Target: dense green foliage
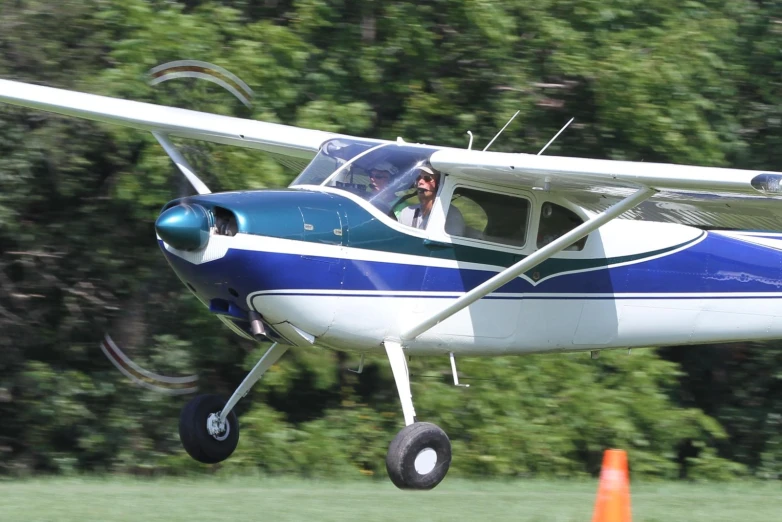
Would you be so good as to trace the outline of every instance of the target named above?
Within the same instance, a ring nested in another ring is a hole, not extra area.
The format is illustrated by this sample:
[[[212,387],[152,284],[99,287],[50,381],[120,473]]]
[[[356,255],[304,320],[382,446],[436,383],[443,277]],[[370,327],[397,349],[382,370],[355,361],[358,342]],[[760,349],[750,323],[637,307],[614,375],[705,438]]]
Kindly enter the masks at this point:
[[[465,147],[469,128],[481,149],[517,108],[521,115],[493,149],[524,152],[536,151],[573,115],[577,122],[548,150],[553,154],[774,169],[782,166],[782,6],[779,2],[636,0],[433,0],[427,1],[93,0],[67,1],[13,0],[0,3],[0,76],[107,95],[361,135]],[[102,355],[97,345],[108,330],[137,360],[163,374],[199,373],[201,389],[228,395],[264,349],[234,336],[183,289],[155,247],[152,224],[162,204],[188,190],[150,134],[2,106],[0,115],[0,473],[62,472],[88,470],[146,473],[205,469],[185,456],[177,440],[177,414],[185,399],[156,394],[131,386]],[[448,360],[414,359],[411,368],[418,416],[440,424],[454,440],[453,475],[507,477],[525,475],[571,476],[596,472],[604,447],[627,448],[634,472],[648,476],[726,478],[747,473],[777,479],[782,473],[782,352],[769,345],[608,353],[595,362],[582,354],[463,361],[460,369],[474,385],[468,390],[451,387]],[[239,406],[242,435],[238,452],[221,468],[318,475],[383,474],[386,446],[402,423],[395,389],[385,360],[372,361],[361,377],[346,371],[357,362],[340,353],[293,349]],[[215,190],[285,186],[296,175],[258,152],[182,142],[206,183]],[[252,110],[215,85],[183,79],[149,87],[145,73],[155,65],[178,59],[208,60],[237,74],[256,91]]]

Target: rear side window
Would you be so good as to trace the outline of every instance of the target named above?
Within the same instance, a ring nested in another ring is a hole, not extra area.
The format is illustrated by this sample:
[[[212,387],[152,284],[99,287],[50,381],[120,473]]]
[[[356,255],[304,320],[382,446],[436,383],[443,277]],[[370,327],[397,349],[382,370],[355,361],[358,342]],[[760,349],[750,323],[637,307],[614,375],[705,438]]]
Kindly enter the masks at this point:
[[[537,239],[537,247],[540,248],[560,237],[583,223],[583,220],[574,212],[562,206],[549,202],[542,204],[541,211],[540,224]],[[570,251],[579,251],[583,249],[588,236],[586,236],[564,250]]]
[[[529,218],[530,204],[529,200],[519,196],[491,192],[462,187],[457,187],[454,191],[446,219],[445,231],[450,235],[475,239],[519,247],[523,246],[526,242],[527,229]]]

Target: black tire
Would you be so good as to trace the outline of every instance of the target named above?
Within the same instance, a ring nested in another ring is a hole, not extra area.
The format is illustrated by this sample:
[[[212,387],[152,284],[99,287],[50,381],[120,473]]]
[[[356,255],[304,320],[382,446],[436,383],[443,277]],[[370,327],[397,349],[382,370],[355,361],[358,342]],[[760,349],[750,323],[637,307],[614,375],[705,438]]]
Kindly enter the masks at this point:
[[[429,490],[433,488],[441,482],[447,473],[451,460],[451,446],[450,441],[444,431],[435,424],[423,422],[417,422],[406,427],[400,431],[390,444],[386,460],[386,469],[391,480],[399,489]],[[416,468],[416,459],[420,456],[424,460],[437,456],[433,466],[424,464],[419,460],[419,469]]]
[[[184,448],[191,457],[200,462],[210,464],[221,462],[228,458],[233,452],[238,444],[239,434],[239,429],[237,417],[233,411],[227,417],[228,432],[223,440],[219,440],[210,434],[207,429],[207,421],[210,415],[221,411],[227,402],[217,395],[200,395],[188,402],[182,410],[180,415],[179,430],[180,439]]]

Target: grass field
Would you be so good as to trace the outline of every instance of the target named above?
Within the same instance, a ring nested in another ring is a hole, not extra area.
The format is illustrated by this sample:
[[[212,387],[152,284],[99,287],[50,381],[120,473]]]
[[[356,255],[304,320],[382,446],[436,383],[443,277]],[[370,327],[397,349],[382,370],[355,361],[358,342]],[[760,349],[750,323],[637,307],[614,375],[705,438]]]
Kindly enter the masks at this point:
[[[0,522],[74,522],[97,521],[114,522],[273,521],[340,522],[407,521],[423,522],[434,521],[460,522],[469,521],[590,521],[598,482],[548,482],[542,481],[488,482],[448,480],[431,492],[401,492],[387,482],[328,482],[285,479],[232,478],[224,480],[195,478],[140,481],[125,479],[57,479],[0,482]],[[711,521],[782,521],[782,483],[689,484],[685,483],[635,483],[631,485],[633,522]]]

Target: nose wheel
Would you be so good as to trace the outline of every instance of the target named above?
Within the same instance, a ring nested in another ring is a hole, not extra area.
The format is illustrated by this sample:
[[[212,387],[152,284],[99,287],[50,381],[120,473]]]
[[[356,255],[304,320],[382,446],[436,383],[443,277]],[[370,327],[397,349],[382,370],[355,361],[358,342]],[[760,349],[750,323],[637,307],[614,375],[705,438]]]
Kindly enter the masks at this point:
[[[179,434],[183,447],[191,457],[200,462],[210,464],[221,462],[229,457],[237,447],[239,435],[238,421],[233,409],[237,402],[248,393],[251,388],[262,376],[287,351],[288,346],[274,343],[266,352],[237,388],[227,402],[217,395],[202,395],[196,397],[186,404],[180,415]]]
[[[386,460],[386,468],[392,482],[400,489],[412,489],[423,490],[432,489],[440,483],[447,473],[451,460],[451,443],[443,430],[434,424],[425,422],[417,422],[402,429],[390,444]]]
[[[191,457],[200,462],[210,464],[221,462],[229,457],[237,447],[239,436],[239,428],[237,418],[233,410],[224,421],[220,421],[220,413],[227,402],[217,395],[200,395],[188,402],[180,414],[179,433],[183,447]]]

